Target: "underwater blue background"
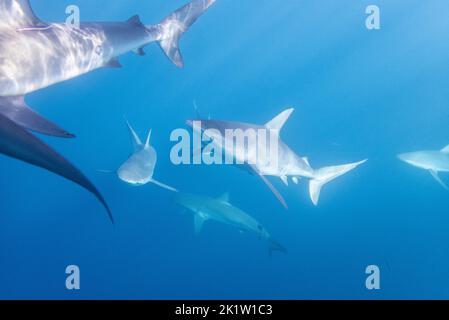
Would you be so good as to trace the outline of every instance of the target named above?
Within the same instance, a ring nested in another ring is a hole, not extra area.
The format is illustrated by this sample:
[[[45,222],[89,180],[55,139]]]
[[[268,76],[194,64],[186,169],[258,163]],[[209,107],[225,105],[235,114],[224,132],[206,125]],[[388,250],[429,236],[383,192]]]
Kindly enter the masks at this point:
[[[0,160],[0,298],[114,299],[257,298],[265,299],[342,298],[370,299],[407,298],[449,298],[449,194],[436,183],[429,174],[398,161],[397,153],[426,149],[440,149],[449,143],[449,2],[444,0],[372,0],[368,1],[300,0],[219,0],[182,38],[181,45],[186,67],[180,70],[171,64],[154,44],[147,47],[145,58],[130,54],[121,58],[123,69],[104,69],[29,95],[26,101],[44,115],[78,136],[74,141],[42,137],[86,173],[104,194],[117,221],[113,227],[96,199],[81,188],[47,172],[2,156]],[[310,202],[306,181],[287,187],[272,179],[291,207],[285,211],[261,180],[231,166],[174,166],[169,162],[171,130],[184,127],[185,120],[195,116],[192,101],[196,100],[202,114],[213,118],[265,123],[287,107],[297,108],[282,131],[283,140],[300,155],[308,156],[313,167],[341,164],[369,158],[369,162],[324,187],[318,208]],[[132,151],[123,117],[127,117],[142,138],[153,128],[152,143],[159,155],[155,178],[187,192],[216,196],[229,191],[232,203],[256,217],[289,252],[268,257],[266,243],[221,224],[209,223],[198,237],[194,235],[192,217],[173,203],[173,194],[152,185],[136,188],[123,184],[114,175],[98,173],[97,169],[115,170]],[[45,21],[65,21],[65,7],[74,3],[80,6],[82,21],[122,21],[137,13],[145,24],[157,23],[187,1],[181,0],[69,0],[31,0],[35,13]],[[365,7],[370,4],[380,5],[382,29],[376,32],[365,29]],[[365,267],[373,263],[381,267],[381,291],[368,291],[365,287]],[[72,263],[81,267],[81,291],[67,291],[65,268]]]

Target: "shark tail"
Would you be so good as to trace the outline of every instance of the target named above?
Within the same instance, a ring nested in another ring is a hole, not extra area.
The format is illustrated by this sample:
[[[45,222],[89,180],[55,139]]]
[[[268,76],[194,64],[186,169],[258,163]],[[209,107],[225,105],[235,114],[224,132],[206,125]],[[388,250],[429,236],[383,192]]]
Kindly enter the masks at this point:
[[[368,160],[364,160],[359,162],[337,166],[326,167],[319,169],[314,172],[314,177],[310,180],[309,185],[309,190],[311,199],[314,205],[318,205],[318,203],[322,187],[327,183],[345,174],[354,169],[360,165],[366,162]]]
[[[184,66],[183,59],[179,47],[179,42],[181,37],[198,18],[212,5],[217,1],[215,0],[194,0],[171,14],[158,25],[149,27],[149,32],[152,33],[155,38],[159,43],[159,45],[168,58],[177,66],[181,68]]]

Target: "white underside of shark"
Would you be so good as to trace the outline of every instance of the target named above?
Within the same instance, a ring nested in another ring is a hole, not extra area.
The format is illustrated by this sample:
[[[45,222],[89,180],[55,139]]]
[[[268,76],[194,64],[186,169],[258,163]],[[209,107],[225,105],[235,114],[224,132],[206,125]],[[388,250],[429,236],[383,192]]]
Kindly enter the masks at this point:
[[[174,188],[169,186],[154,179],[154,173],[157,162],[157,151],[150,145],[151,129],[149,132],[145,144],[143,144],[131,125],[127,122],[128,127],[133,145],[133,152],[126,162],[123,163],[117,171],[118,177],[123,181],[134,186],[142,186],[151,183],[171,191],[176,192],[178,191]]]
[[[430,173],[435,180],[444,188],[449,191],[449,188],[445,182],[440,178],[439,173],[443,172],[449,172],[449,145],[438,151],[421,151],[406,153],[398,155],[398,158],[408,164],[421,169],[426,170]]]
[[[313,169],[310,164],[308,158],[299,156],[286,145],[282,140],[279,133],[294,110],[295,109],[291,108],[286,110],[269,122],[263,125],[227,121],[211,120],[200,120],[201,126],[200,130],[203,134],[207,131],[211,134],[210,139],[218,148],[223,149],[225,154],[230,154],[236,157],[239,163],[245,163],[249,170],[258,175],[268,186],[282,204],[287,208],[287,203],[275,187],[265,178],[270,176],[279,178],[287,186],[290,178],[295,184],[299,183],[300,178],[306,178],[310,180],[309,185],[309,189],[310,197],[314,205],[318,205],[319,200],[322,187],[327,183],[365,163],[367,160],[336,166],[331,166],[318,169]],[[264,157],[261,160],[260,153],[256,149],[261,147],[258,143],[254,144],[246,144],[239,149],[233,144],[227,144],[225,138],[227,130],[240,130],[244,132],[250,129],[257,134],[257,141],[261,140],[260,135],[267,131],[275,132],[277,136],[276,145],[277,149],[275,154],[277,161],[272,161],[272,156],[270,148],[270,144],[267,143],[263,153]],[[194,121],[190,120],[186,122],[192,126]]]

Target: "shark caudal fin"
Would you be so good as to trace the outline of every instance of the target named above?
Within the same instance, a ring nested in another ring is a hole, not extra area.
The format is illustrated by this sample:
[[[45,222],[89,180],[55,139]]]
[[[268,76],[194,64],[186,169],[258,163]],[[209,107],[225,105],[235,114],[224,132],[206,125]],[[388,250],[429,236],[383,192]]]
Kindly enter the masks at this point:
[[[329,182],[339,177],[340,176],[345,174],[354,169],[360,165],[366,162],[368,160],[364,160],[359,162],[344,165],[336,166],[326,167],[319,169],[314,172],[314,178],[311,179],[309,183],[309,190],[311,199],[314,205],[318,205],[321,190],[324,185]]]
[[[215,0],[193,0],[188,4],[174,12],[162,21],[159,25],[147,27],[151,33],[155,32],[155,37],[161,48],[169,59],[178,67],[183,67],[184,65],[182,56],[179,47],[179,41],[182,36],[197,19],[212,5],[217,1]]]

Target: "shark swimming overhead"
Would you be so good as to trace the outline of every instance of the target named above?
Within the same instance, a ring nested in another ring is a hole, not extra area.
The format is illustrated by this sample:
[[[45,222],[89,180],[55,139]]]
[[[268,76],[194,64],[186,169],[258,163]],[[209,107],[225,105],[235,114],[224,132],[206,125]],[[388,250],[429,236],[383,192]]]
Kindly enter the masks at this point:
[[[268,243],[270,256],[273,251],[287,252],[287,250],[275,240],[272,237],[261,224],[252,217],[240,209],[230,204],[229,195],[227,193],[216,199],[208,197],[190,194],[184,194],[180,193],[176,195],[176,202],[180,205],[189,210],[194,214],[194,223],[195,233],[199,234],[201,231],[205,222],[210,221],[214,221],[229,225],[243,232],[249,232],[255,234],[261,239]]]
[[[264,125],[260,125],[237,122],[213,120],[188,120],[187,124],[193,127],[194,132],[199,132],[204,135],[208,135],[213,144],[217,145],[226,155],[230,155],[236,158],[238,163],[243,164],[248,171],[259,176],[275,195],[285,208],[289,207],[279,192],[266,177],[271,176],[278,177],[287,186],[289,177],[297,185],[300,178],[308,178],[310,197],[314,205],[318,204],[322,187],[327,183],[365,163],[367,160],[343,165],[326,167],[319,169],[313,169],[310,164],[308,158],[299,156],[286,145],[280,138],[280,131],[294,110],[294,108],[286,110]],[[228,131],[242,133],[247,142],[236,146],[232,143],[228,144]],[[262,144],[258,142],[266,140],[266,132],[275,139]],[[200,128],[194,127],[196,122],[200,123]]]
[[[150,145],[151,129],[149,132],[145,144],[143,144],[131,125],[127,122],[131,140],[133,145],[133,153],[124,164],[121,165],[117,172],[118,177],[123,181],[134,186],[140,186],[152,183],[158,186],[177,193],[177,190],[167,185],[157,181],[153,177],[155,168],[157,161],[157,154],[155,149]]]
[[[420,151],[402,154],[398,155],[399,159],[408,164],[421,169],[427,170],[440,185],[444,188],[449,191],[449,188],[443,181],[439,176],[439,172],[449,172],[449,145],[444,148],[440,150],[432,151]]]
[[[118,57],[128,52],[134,52],[139,55],[144,55],[143,47],[153,42],[157,43],[168,58],[178,67],[183,67],[183,60],[179,48],[179,41],[181,37],[203,12],[204,13],[216,0],[194,0],[170,15],[159,23],[154,25],[144,25],[136,15],[127,21],[121,22],[82,22],[78,28],[62,23],[47,23],[39,19],[34,13],[28,0],[0,0],[0,125],[0,153],[49,170],[76,183],[90,191],[105,205],[111,218],[111,213],[101,195],[83,174],[57,153],[30,133],[29,131],[62,138],[71,138],[75,136],[36,113],[25,103],[25,95],[101,68],[120,68]]]

